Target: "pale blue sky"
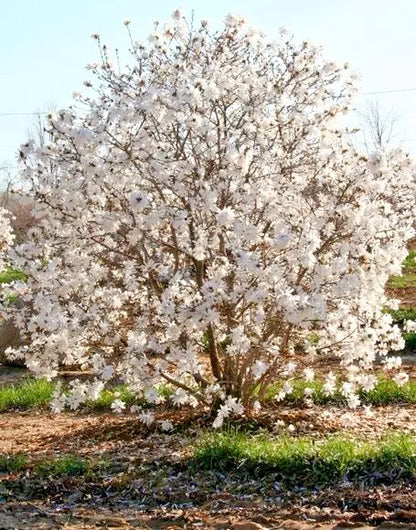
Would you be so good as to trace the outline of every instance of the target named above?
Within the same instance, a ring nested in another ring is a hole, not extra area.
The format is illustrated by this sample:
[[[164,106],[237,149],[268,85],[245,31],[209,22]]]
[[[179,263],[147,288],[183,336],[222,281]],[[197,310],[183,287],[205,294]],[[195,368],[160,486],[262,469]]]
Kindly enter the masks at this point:
[[[128,41],[123,21],[127,18],[132,20],[131,30],[136,38],[145,38],[151,30],[155,19],[166,20],[175,8],[182,7],[189,15],[194,9],[196,18],[208,18],[217,26],[228,12],[243,14],[251,25],[262,29],[271,37],[283,25],[288,27],[298,39],[310,38],[313,42],[323,45],[327,57],[338,62],[348,61],[360,72],[362,92],[416,88],[416,0],[210,0],[206,1],[176,0],[0,0],[0,167],[6,165],[15,166],[15,151],[25,139],[34,116],[7,116],[3,113],[28,113],[43,110],[51,103],[59,108],[68,105],[73,91],[82,89],[82,81],[89,77],[84,66],[98,58],[96,43],[89,38],[92,33],[100,33],[104,41],[121,49],[127,49]],[[400,117],[398,131],[405,147],[416,153],[416,91],[377,95],[382,109],[395,109]],[[366,100],[365,95],[356,99],[359,106]]]

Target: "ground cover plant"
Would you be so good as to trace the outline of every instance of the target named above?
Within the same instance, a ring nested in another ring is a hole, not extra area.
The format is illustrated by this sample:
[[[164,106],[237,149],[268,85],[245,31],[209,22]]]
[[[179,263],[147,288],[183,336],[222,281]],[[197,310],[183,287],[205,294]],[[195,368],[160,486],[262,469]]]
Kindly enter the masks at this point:
[[[415,250],[411,250],[402,265],[402,274],[391,277],[387,283],[387,287],[394,289],[400,289],[411,288],[416,286],[416,261],[415,263],[416,252]]]

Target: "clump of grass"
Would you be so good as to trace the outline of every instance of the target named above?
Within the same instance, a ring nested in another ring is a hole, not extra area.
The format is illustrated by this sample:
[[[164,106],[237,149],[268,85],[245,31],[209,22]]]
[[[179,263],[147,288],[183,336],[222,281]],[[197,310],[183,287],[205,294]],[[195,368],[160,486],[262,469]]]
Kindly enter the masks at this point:
[[[382,439],[372,442],[334,435],[320,442],[307,437],[299,438],[282,437],[275,439],[250,435],[246,433],[229,431],[209,434],[195,447],[192,462],[195,467],[205,469],[213,469],[221,471],[241,470],[255,475],[273,473],[281,480],[293,485],[328,485],[344,479],[353,480],[367,476],[372,477],[388,473],[397,472],[397,476],[408,476],[416,470],[416,442],[409,434],[390,434]]]
[[[388,288],[393,289],[405,289],[412,288],[416,287],[416,274],[407,274],[399,276],[393,276],[389,278],[387,285]]]
[[[402,265],[402,270],[404,273],[411,272],[416,272],[416,260],[415,262],[416,256],[416,251],[412,249],[408,254]]]
[[[22,271],[10,267],[2,271],[0,271],[0,284],[8,284],[14,282],[12,281],[17,281],[21,280],[26,281],[27,279],[27,275]]]
[[[405,341],[405,349],[408,350],[416,350],[416,333],[414,332],[408,332],[403,334],[403,337]]]
[[[312,440],[299,440],[295,444],[291,438],[283,438],[277,442],[264,437],[249,436],[246,432],[231,430],[211,433],[204,437],[194,450],[192,462],[196,467],[204,469],[214,469],[225,471],[239,468],[248,471],[261,471],[266,472],[278,468],[289,475],[297,474],[306,467],[308,460],[312,458],[314,451]]]
[[[86,404],[89,409],[98,411],[109,410],[111,409],[111,405],[116,398],[116,396],[125,402],[126,406],[130,406],[138,402],[137,396],[125,385],[118,385],[113,388],[103,390],[97,399],[89,401]]]
[[[390,309],[385,311],[387,313],[391,315],[393,320],[393,323],[398,325],[402,330],[407,320],[416,321],[416,307],[411,307],[409,308],[402,308],[395,310]],[[416,333],[412,332],[404,332],[403,337],[405,341],[405,350],[416,350]]]
[[[311,382],[307,382],[303,380],[293,380],[291,383],[293,388],[292,392],[288,393],[283,402],[296,406],[300,405],[304,402],[305,396],[305,390],[310,389],[314,391],[310,398],[315,404],[327,405],[330,404],[337,405],[345,403],[345,397],[338,391],[331,395],[325,395],[323,387],[323,382],[319,380],[315,380]],[[265,397],[266,402],[272,401],[283,388],[283,382],[279,383],[273,384],[268,388]]]
[[[16,472],[21,471],[27,467],[28,463],[27,457],[23,454],[19,453],[17,454],[13,454],[9,455],[5,454],[0,456],[0,472]]]
[[[151,406],[150,405],[143,396],[139,396],[135,393],[126,385],[121,384],[102,391],[97,399],[89,401],[86,404],[90,410],[102,411],[111,409],[111,405],[117,397],[125,403],[127,407],[134,405],[145,407]],[[171,385],[161,384],[158,388],[158,392],[161,397],[167,399],[173,392]]]
[[[35,474],[43,478],[51,477],[53,478],[69,476],[77,476],[84,475],[91,471],[91,464],[88,460],[77,455],[64,455],[53,459],[45,459],[35,464],[34,469]]]
[[[0,412],[8,410],[18,409],[22,410],[37,407],[42,408],[46,407],[50,404],[55,386],[52,382],[50,382],[45,379],[27,379],[15,385],[6,385],[0,386]]]
[[[360,391],[360,396],[363,402],[367,404],[379,405],[383,405],[397,403],[416,403],[416,380],[411,380],[407,383],[401,386],[397,385],[393,380],[385,378],[380,378],[374,389],[368,392]]]
[[[392,316],[393,322],[393,323],[403,326],[406,320],[416,320],[416,308],[412,307],[413,308],[401,308],[396,310],[390,309],[385,311],[388,313]]]

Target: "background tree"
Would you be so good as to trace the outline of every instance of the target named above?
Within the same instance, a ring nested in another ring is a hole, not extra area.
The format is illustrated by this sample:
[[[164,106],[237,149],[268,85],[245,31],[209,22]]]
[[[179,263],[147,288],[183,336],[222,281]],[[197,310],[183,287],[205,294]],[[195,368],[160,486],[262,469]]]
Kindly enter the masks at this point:
[[[362,132],[365,149],[369,152],[379,151],[379,150],[397,147],[398,126],[399,120],[398,114],[394,110],[382,111],[377,100],[370,100],[366,105],[364,110],[359,113],[362,124]]]

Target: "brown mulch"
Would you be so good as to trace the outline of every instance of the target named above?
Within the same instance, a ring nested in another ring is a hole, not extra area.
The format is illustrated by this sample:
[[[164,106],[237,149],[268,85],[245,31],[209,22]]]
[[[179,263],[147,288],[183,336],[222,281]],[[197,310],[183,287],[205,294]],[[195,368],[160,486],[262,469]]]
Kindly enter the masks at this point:
[[[112,413],[96,413],[92,412],[87,414],[66,412],[61,414],[33,410],[25,412],[9,412],[0,414],[0,453],[26,453],[36,458],[59,453],[97,454],[102,453],[116,453],[121,457],[125,454],[130,457],[137,450],[142,458],[162,459],[166,456],[179,458],[188,453],[193,438],[199,427],[210,425],[206,418],[199,418],[193,410],[186,414],[182,413],[182,423],[176,423],[179,428],[185,426],[187,430],[167,435],[153,430],[149,430],[138,421],[136,416],[130,414],[116,415]],[[416,434],[416,405],[391,405],[380,407],[359,408],[352,415],[347,408],[314,405],[310,407],[300,408],[273,403],[252,418],[259,426],[277,434],[285,430],[292,423],[296,428],[295,434],[314,434],[319,435],[339,432],[348,433],[368,439],[378,438],[384,433],[391,430],[398,430]],[[173,411],[172,418],[177,420],[181,417]],[[278,425],[277,420],[283,420],[285,425]],[[189,429],[190,422],[195,428]]]
[[[255,507],[236,509],[224,507],[219,514],[206,509],[162,509],[146,512],[135,509],[98,508],[79,507],[73,509],[63,508],[59,511],[53,510],[47,504],[39,502],[17,502],[0,505],[0,529],[67,529],[77,530],[97,528],[116,529],[174,529],[251,530],[282,529],[293,530],[337,530],[353,528],[364,530],[375,528],[386,530],[395,528],[404,529],[416,529],[416,512],[411,493],[404,491],[401,495],[406,498],[409,508],[405,509],[389,510],[383,507],[370,511],[367,507],[360,512],[342,510],[330,507],[323,508],[311,506],[291,509]],[[388,498],[389,492],[383,492]],[[376,496],[383,493],[377,492]]]
[[[58,486],[50,482],[45,492],[46,497],[29,502],[20,498],[1,500],[1,483],[0,488],[0,528],[61,528],[77,530],[95,528],[200,528],[248,530],[282,528],[301,530],[315,528],[323,530],[347,528],[416,528],[415,484],[403,484],[362,489],[348,485],[315,493],[293,492],[290,498],[265,499],[260,488],[256,494],[246,496],[235,493],[232,482],[217,490],[210,485],[211,490],[195,497],[196,502],[180,509],[171,504],[144,508],[128,502],[128,492],[114,499],[85,502],[85,491],[82,502],[69,502],[77,488],[89,488],[88,483],[63,481],[59,495]],[[199,428],[197,417],[193,423],[195,428],[189,426],[189,417],[182,416],[186,427],[183,431],[167,435],[144,428],[133,415],[116,415],[109,413],[65,413],[58,415],[42,411],[0,414],[0,453],[26,453],[35,461],[48,455],[77,454],[94,457],[103,455],[117,461],[130,462],[135,469],[155,469],[164,462],[174,466],[171,484],[178,486],[175,495],[188,485],[180,483],[180,475],[192,448],[193,439]],[[297,425],[295,434],[342,432],[371,439],[393,428],[416,433],[416,406],[389,406],[357,411],[355,423],[346,426],[344,416],[347,410],[339,407],[314,407],[304,409],[272,404],[257,416],[258,423],[277,435],[291,423]],[[275,425],[277,418],[285,421],[285,427]],[[17,479],[29,486],[30,479]],[[140,484],[146,484],[146,476],[139,479]],[[184,471],[185,480],[189,481],[189,471]],[[100,491],[105,491],[105,485],[97,484]]]

